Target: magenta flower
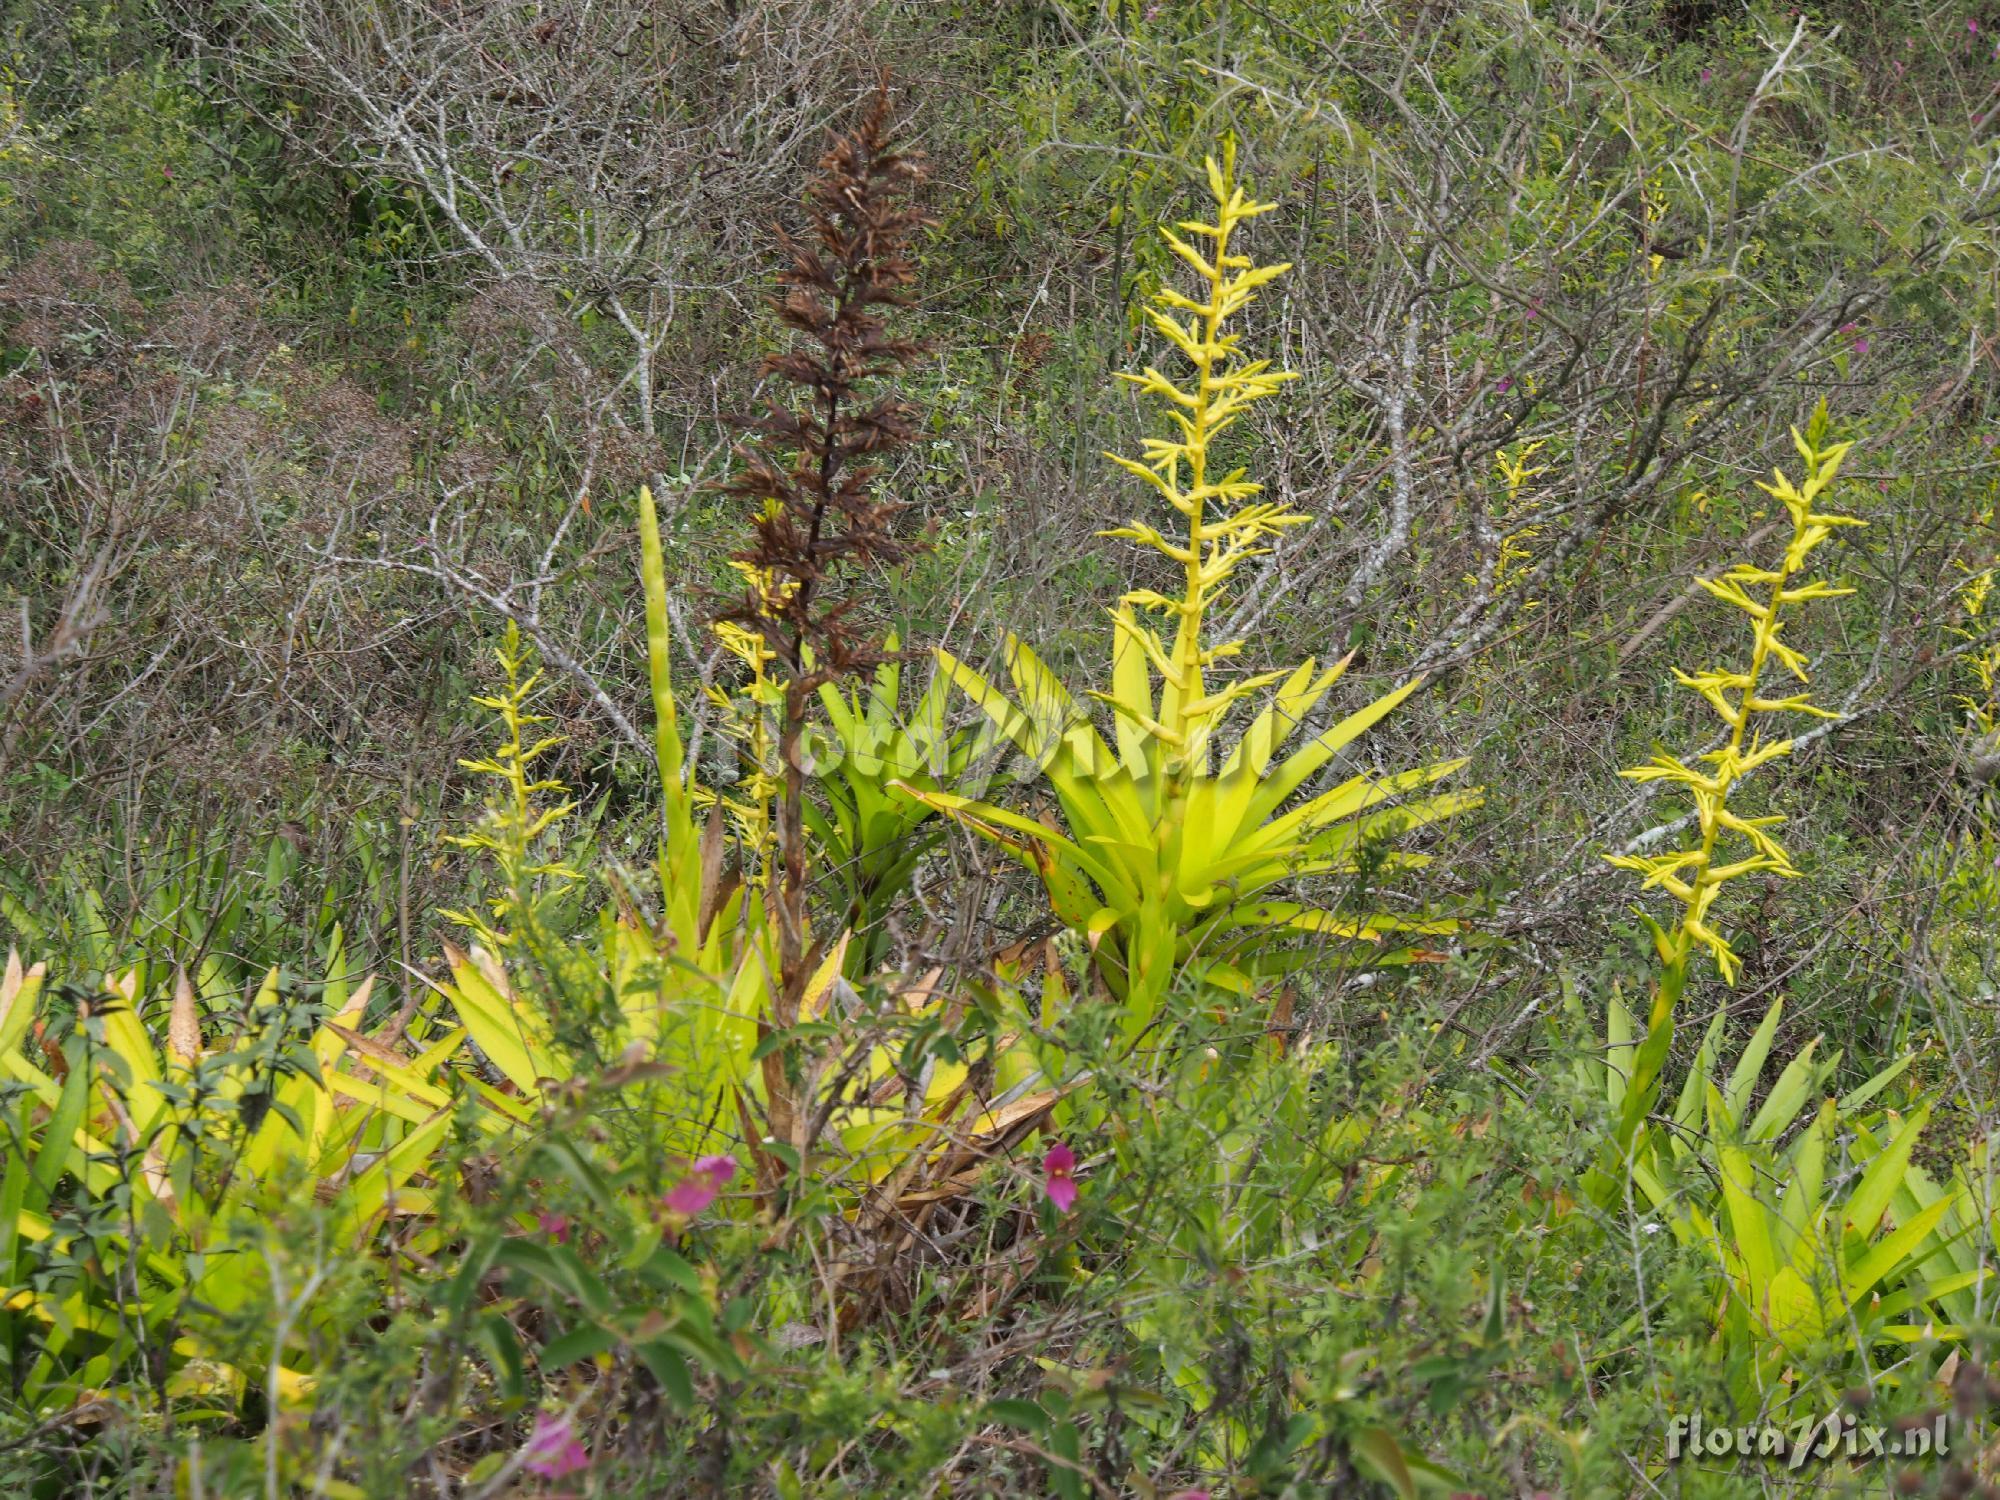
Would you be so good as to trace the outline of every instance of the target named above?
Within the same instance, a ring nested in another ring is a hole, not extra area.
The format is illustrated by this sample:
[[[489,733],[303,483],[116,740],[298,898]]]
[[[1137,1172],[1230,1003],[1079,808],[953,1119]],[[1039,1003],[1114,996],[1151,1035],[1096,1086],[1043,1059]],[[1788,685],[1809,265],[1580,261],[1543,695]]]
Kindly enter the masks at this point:
[[[589,1456],[575,1433],[570,1415],[538,1412],[534,1431],[525,1449],[525,1469],[541,1477],[552,1479],[562,1478],[588,1467]]]
[[[1979,30],[1979,25],[1977,20],[1968,18],[1966,25],[1969,33],[1976,35]]]
[[[543,1210],[538,1213],[537,1224],[539,1230],[559,1244],[566,1243],[569,1236],[571,1224],[567,1216]]]
[[[1076,1161],[1073,1150],[1059,1140],[1050,1146],[1043,1159],[1044,1190],[1059,1212],[1066,1214],[1072,1210],[1077,1200],[1078,1190],[1073,1177]]]
[[[1870,341],[1866,336],[1856,337],[1853,346],[1853,352],[1857,355],[1866,355],[1870,348]]]
[[[1700,82],[1707,83],[1712,79],[1712,68],[1704,67],[1700,72]]]
[[[664,1203],[671,1212],[691,1217],[708,1208],[736,1173],[736,1163],[733,1157],[726,1155],[709,1155],[696,1160],[690,1175],[684,1178],[667,1193]]]
[[[1511,375],[1510,377],[1504,377],[1497,382],[1494,388],[1497,394],[1505,394],[1510,388],[1513,383]]]

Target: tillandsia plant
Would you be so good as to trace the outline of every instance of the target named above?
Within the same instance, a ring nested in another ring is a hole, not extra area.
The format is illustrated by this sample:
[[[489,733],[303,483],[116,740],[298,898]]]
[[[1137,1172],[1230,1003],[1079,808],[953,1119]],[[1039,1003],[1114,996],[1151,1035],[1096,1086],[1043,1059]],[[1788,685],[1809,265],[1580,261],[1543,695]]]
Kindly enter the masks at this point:
[[[1401,800],[1464,766],[1455,759],[1384,776],[1359,775],[1294,801],[1346,746],[1416,691],[1414,679],[1279,756],[1290,736],[1323,699],[1351,660],[1214,681],[1214,668],[1241,653],[1242,641],[1210,641],[1205,623],[1239,565],[1307,517],[1265,500],[1241,467],[1219,472],[1218,442],[1255,403],[1274,395],[1291,375],[1244,356],[1233,322],[1287,265],[1258,266],[1239,246],[1244,224],[1271,210],[1236,182],[1233,148],[1206,163],[1215,219],[1162,231],[1171,250],[1196,275],[1198,297],[1163,288],[1148,318],[1191,368],[1179,383],[1152,367],[1124,378],[1165,404],[1170,435],[1146,441],[1142,459],[1108,454],[1166,506],[1171,533],[1143,519],[1110,532],[1156,553],[1181,572],[1178,596],[1143,589],[1123,596],[1113,617],[1112,691],[1095,694],[1115,713],[1115,752],[1035,653],[1009,635],[1004,655],[1019,696],[1014,700],[945,651],[937,654],[947,673],[1050,779],[1068,830],[948,792],[911,790],[1008,849],[1040,876],[1058,918],[1086,937],[1098,971],[1123,1005],[1130,1035],[1143,1033],[1177,974],[1244,995],[1308,959],[1314,939],[1358,940],[1390,958],[1389,935],[1449,933],[1451,920],[1312,908],[1282,888],[1306,878],[1422,864],[1422,855],[1382,853],[1379,841],[1478,803],[1478,792]],[[1214,742],[1233,709],[1276,685],[1226,754]]]
[[[855,619],[847,583],[856,568],[897,563],[912,551],[891,525],[902,506],[879,493],[879,458],[913,439],[915,411],[882,384],[919,354],[920,344],[890,336],[880,313],[907,304],[915,275],[908,242],[929,221],[911,199],[923,168],[896,143],[886,79],[854,128],[832,140],[807,191],[812,232],[804,241],[780,235],[791,262],[778,278],[785,295],[774,304],[780,321],[796,335],[791,349],[767,358],[762,368],[797,393],[792,405],[773,400],[764,416],[745,423],[759,436],[737,454],[743,467],[721,487],[751,507],[754,542],[736,558],[752,585],[722,619],[763,641],[766,670],[778,685],[776,847],[779,872],[770,899],[779,938],[771,1026],[782,1033],[798,1024],[806,986],[828,946],[808,932],[807,899],[810,871],[804,738],[818,687],[879,663],[885,654],[869,630]],[[775,1083],[784,1059],[772,1053],[765,1068]],[[771,1107],[783,1112],[775,1087]]]
[[[269,972],[223,1047],[206,1040],[201,1004],[186,974],[175,975],[170,999],[142,991],[136,969],[111,978],[66,1018],[49,1006],[41,964],[26,968],[10,953],[0,984],[0,1124],[6,1138],[0,1175],[0,1320],[33,1319],[37,1336],[4,1342],[33,1356],[13,1377],[38,1411],[73,1404],[86,1389],[119,1401],[159,1385],[166,1397],[235,1404],[256,1386],[273,1405],[307,1399],[315,1379],[298,1352],[316,1333],[311,1316],[253,1350],[254,1365],[231,1364],[213,1331],[272,1292],[260,1246],[273,1202],[303,1187],[328,1210],[330,1241],[344,1253],[357,1249],[383,1217],[425,1212],[431,1200],[425,1179],[451,1121],[451,1100],[438,1074],[465,1039],[455,1029],[413,1054],[395,1024],[362,1033],[372,982],[349,987],[336,941],[336,968],[314,1005],[282,990],[277,970]],[[156,1037],[140,1010],[151,998],[167,999],[163,1036]]]
[[[866,1195],[879,1199],[885,1223],[912,1193],[933,1204],[970,1186],[972,1166],[1034,1129],[1060,1095],[1042,1084],[1029,1049],[995,1037],[976,1081],[971,1060],[935,1043],[946,1024],[946,997],[929,980],[898,997],[895,1022],[932,1045],[893,1050],[881,1032],[835,1025],[830,1006],[850,938],[829,944],[803,985],[792,1039],[801,1058],[797,1076],[765,1067],[776,1049],[771,1021],[777,940],[762,881],[725,866],[723,820],[732,810],[693,777],[681,738],[673,685],[664,557],[653,498],[641,490],[638,515],[657,759],[662,798],[656,915],[615,865],[604,870],[614,900],[593,925],[573,935],[537,925],[534,943],[448,949],[451,977],[439,986],[500,1081],[465,1073],[465,1083],[501,1118],[529,1125],[555,1108],[580,1109],[587,1090],[615,1091],[619,1107],[602,1119],[645,1133],[617,1147],[619,1185],[647,1187],[673,1213],[742,1211],[753,1198],[768,1206],[799,1173],[808,1173],[850,1208]],[[532,701],[509,690],[481,700],[501,719],[502,748],[472,765],[501,786],[476,846],[530,874],[548,866],[525,831],[554,835],[542,809],[568,805],[562,788],[532,775]],[[962,736],[944,734],[939,688],[909,731],[891,731],[876,713],[878,773],[967,754]],[[860,802],[856,849],[883,850],[875,803]],[[755,1170],[754,1191],[716,1201],[746,1151]],[[493,931],[520,931],[520,912],[496,908],[482,921]],[[511,682],[533,684],[532,664],[523,649],[507,668]],[[500,889],[537,901],[534,881],[501,879]],[[875,686],[893,701],[894,667],[885,664]],[[825,684],[835,722],[842,700]],[[850,826],[836,795],[834,824]]]
[[[490,856],[498,879],[486,911],[445,913],[472,931],[469,953],[447,943],[451,979],[438,987],[506,1087],[472,1085],[503,1117],[526,1123],[556,1090],[579,1078],[612,1075],[650,1087],[663,1068],[671,1080],[670,1094],[652,1099],[668,1151],[692,1157],[714,1150],[716,1121],[735,1122],[730,1092],[747,1080],[763,956],[746,963],[762,925],[756,893],[722,871],[719,816],[702,831],[697,808],[714,803],[683,781],[683,754],[672,709],[672,681],[660,661],[652,685],[669,710],[655,733],[665,794],[660,879],[663,910],[657,920],[642,919],[631,893],[613,882],[618,901],[578,936],[545,917],[550,902],[576,887],[581,874],[547,852],[574,807],[563,784],[532,769],[559,740],[539,734],[533,696],[540,678],[530,651],[510,627],[497,656],[505,678],[501,691],[474,699],[499,719],[500,739],[491,755],[461,762],[496,786],[479,827],[451,841]],[[640,497],[650,652],[665,649],[664,578],[650,493]]]
[[[1708,1258],[1721,1284],[1715,1326],[1728,1345],[1768,1367],[1827,1341],[1863,1349],[1877,1343],[1958,1337],[1965,1307],[1987,1276],[1944,1225],[1959,1196],[1939,1192],[1910,1161],[1930,1113],[1926,1106],[1901,1116],[1881,1108],[1882,1098],[1916,1058],[1908,1053],[1835,1100],[1825,1090],[1839,1072],[1842,1054],[1820,1055],[1821,1037],[1812,1038],[1763,1086],[1785,1003],[1775,999],[1731,1066],[1723,1056],[1724,1011],[1710,1025],[1672,1109],[1643,1121],[1629,1151],[1629,1167],[1636,1200],[1683,1244]],[[1603,1049],[1579,1065],[1580,1080],[1618,1113],[1627,1101],[1635,1026],[1624,1004],[1612,998]]]
[[[1693,802],[1699,839],[1689,847],[1654,855],[1607,855],[1610,863],[1643,875],[1643,889],[1664,889],[1679,905],[1678,920],[1669,929],[1644,912],[1662,966],[1644,1039],[1635,1053],[1615,1136],[1616,1152],[1623,1159],[1653,1103],[1671,1040],[1674,1012],[1698,952],[1708,953],[1725,983],[1734,983],[1741,961],[1713,919],[1714,904],[1728,884],[1754,874],[1791,877],[1799,872],[1771,830],[1783,822],[1782,815],[1747,817],[1729,808],[1730,793],[1745,774],[1793,749],[1791,737],[1765,738],[1764,724],[1785,713],[1834,718],[1802,691],[1775,698],[1762,695],[1766,667],[1776,661],[1802,686],[1809,682],[1804,655],[1781,638],[1789,612],[1807,602],[1853,592],[1806,576],[1812,553],[1838,529],[1864,525],[1859,519],[1818,508],[1852,444],[1828,442],[1829,415],[1822,401],[1804,432],[1791,431],[1805,470],[1800,484],[1774,469],[1774,482],[1758,485],[1785,506],[1792,534],[1776,569],[1740,562],[1713,579],[1698,580],[1710,594],[1746,614],[1752,627],[1748,662],[1742,668],[1675,669],[1676,680],[1706,700],[1727,731],[1722,746],[1699,757],[1710,769],[1703,771],[1666,752],[1619,774],[1634,781],[1666,781],[1685,788]],[[1600,1179],[1601,1190],[1615,1192],[1615,1174],[1607,1171]]]
[[[932,805],[902,793],[898,783],[931,791],[961,785],[984,760],[996,737],[983,720],[978,729],[948,724],[950,685],[941,671],[935,671],[905,721],[898,717],[903,684],[902,662],[893,658],[880,664],[869,681],[846,690],[836,683],[821,684],[818,697],[837,752],[818,778],[825,809],[808,805],[806,815],[829,875],[838,885],[849,942],[845,973],[857,980],[876,972],[888,951],[887,914],[908,888],[920,861],[935,843],[941,821]],[[885,651],[897,653],[901,639],[893,632],[884,638]]]

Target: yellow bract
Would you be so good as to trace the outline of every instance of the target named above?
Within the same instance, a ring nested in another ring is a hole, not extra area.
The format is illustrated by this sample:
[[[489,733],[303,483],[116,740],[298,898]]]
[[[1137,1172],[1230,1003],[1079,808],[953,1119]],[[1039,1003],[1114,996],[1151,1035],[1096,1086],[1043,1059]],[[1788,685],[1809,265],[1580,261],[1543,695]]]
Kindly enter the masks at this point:
[[[1268,502],[1247,503],[1262,491],[1239,467],[1217,478],[1210,476],[1210,446],[1247,408],[1297,376],[1239,356],[1239,335],[1225,330],[1226,321],[1254,300],[1256,289],[1291,268],[1286,264],[1258,267],[1251,257],[1229,250],[1237,226],[1276,207],[1250,198],[1235,181],[1233,143],[1228,143],[1221,162],[1206,159],[1208,182],[1216,203],[1214,223],[1186,221],[1176,227],[1208,245],[1207,255],[1168,229],[1160,231],[1171,248],[1206,284],[1206,298],[1194,299],[1168,288],[1157,293],[1145,315],[1193,367],[1191,385],[1178,385],[1154,367],[1118,377],[1165,401],[1178,438],[1143,440],[1144,458],[1105,455],[1145,481],[1185,524],[1184,541],[1140,520],[1106,532],[1156,550],[1183,568],[1184,586],[1179,600],[1148,590],[1126,594],[1116,620],[1161,674],[1163,690],[1158,717],[1141,726],[1158,738],[1178,765],[1206,765],[1209,734],[1234,702],[1281,676],[1275,672],[1237,681],[1213,695],[1204,689],[1203,668],[1240,650],[1238,641],[1202,647],[1203,617],[1241,561],[1269,550],[1262,544],[1311,518]],[[1171,653],[1158,632],[1140,622],[1137,610],[1175,618]]]
[[[1795,711],[1822,718],[1835,717],[1801,692],[1779,697],[1759,695],[1764,667],[1774,659],[1801,685],[1809,683],[1805,656],[1781,639],[1785,608],[1815,599],[1841,597],[1853,591],[1800,577],[1813,550],[1841,527],[1864,525],[1858,518],[1816,510],[1816,502],[1834,480],[1851,443],[1824,444],[1826,414],[1823,404],[1805,434],[1792,433],[1806,470],[1803,486],[1774,470],[1774,483],[1759,486],[1785,505],[1794,528],[1781,565],[1776,571],[1741,562],[1717,578],[1697,580],[1710,594],[1742,611],[1751,620],[1752,649],[1745,669],[1675,670],[1676,681],[1700,694],[1730,731],[1725,745],[1699,758],[1714,769],[1704,774],[1671,754],[1656,754],[1648,764],[1619,773],[1635,781],[1671,780],[1686,787],[1693,801],[1700,835],[1699,846],[1658,855],[1612,855],[1609,862],[1643,875],[1645,888],[1663,888],[1684,906],[1674,941],[1679,950],[1698,942],[1711,953],[1725,981],[1734,983],[1740,964],[1731,946],[1709,922],[1710,908],[1725,883],[1764,870],[1787,878],[1798,873],[1783,846],[1767,831],[1784,820],[1779,815],[1745,819],[1728,810],[1727,800],[1734,783],[1751,769],[1792,750],[1792,739],[1764,740],[1756,716]],[[1749,845],[1744,857],[1725,863],[1715,862],[1725,832]]]

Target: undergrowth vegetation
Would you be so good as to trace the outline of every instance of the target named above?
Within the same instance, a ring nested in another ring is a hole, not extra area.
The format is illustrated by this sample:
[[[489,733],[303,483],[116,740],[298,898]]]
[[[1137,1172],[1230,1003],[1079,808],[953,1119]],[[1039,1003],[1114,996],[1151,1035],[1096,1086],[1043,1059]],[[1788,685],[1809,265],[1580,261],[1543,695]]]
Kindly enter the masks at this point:
[[[0,1492],[30,1496],[1571,1496],[1996,1493],[2000,639],[1995,630],[2000,19],[1913,7],[1042,3],[981,8],[843,0],[589,6],[22,0],[0,67],[0,603],[0,1099]]]

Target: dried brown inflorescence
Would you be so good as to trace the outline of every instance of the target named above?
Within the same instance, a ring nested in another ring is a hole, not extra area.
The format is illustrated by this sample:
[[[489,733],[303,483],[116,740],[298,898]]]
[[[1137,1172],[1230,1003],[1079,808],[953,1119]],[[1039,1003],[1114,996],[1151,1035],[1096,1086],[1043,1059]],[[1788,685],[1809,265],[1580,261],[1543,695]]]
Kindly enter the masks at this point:
[[[928,221],[913,199],[923,174],[919,159],[897,146],[886,79],[854,128],[832,139],[807,190],[811,232],[799,239],[778,231],[790,263],[778,276],[783,294],[772,305],[795,336],[790,349],[766,358],[761,369],[790,389],[790,401],[773,399],[764,415],[741,423],[755,437],[736,451],[741,468],[720,487],[750,505],[753,542],[735,557],[750,581],[746,593],[719,616],[763,637],[784,691],[777,741],[782,773],[777,812],[779,969],[770,1019],[779,1030],[795,1024],[806,981],[824,945],[808,938],[806,922],[807,848],[800,741],[815,688],[884,659],[876,634],[855,620],[845,586],[854,569],[897,564],[915,549],[892,530],[900,504],[879,493],[880,459],[915,436],[915,410],[882,384],[918,356],[920,344],[889,335],[882,314],[907,304],[915,273],[908,242]],[[773,1125],[780,1137],[795,1136],[805,1124],[794,1116],[780,1056],[765,1058]]]
[[[852,131],[833,139],[808,190],[813,233],[802,241],[778,231],[792,264],[778,276],[785,294],[772,303],[782,322],[799,334],[790,350],[766,358],[761,369],[793,388],[793,402],[771,401],[766,415],[743,422],[758,438],[737,453],[743,467],[721,487],[752,505],[754,543],[736,557],[769,580],[768,588],[752,588],[721,616],[762,634],[798,692],[881,660],[874,635],[849,620],[852,600],[841,596],[834,576],[850,566],[898,563],[914,549],[892,532],[891,521],[904,506],[878,493],[879,457],[915,438],[915,409],[879,384],[920,354],[921,344],[888,335],[880,311],[907,305],[915,276],[907,241],[929,221],[911,198],[924,173],[918,158],[897,148],[885,86]]]

